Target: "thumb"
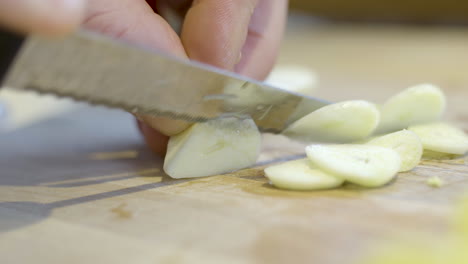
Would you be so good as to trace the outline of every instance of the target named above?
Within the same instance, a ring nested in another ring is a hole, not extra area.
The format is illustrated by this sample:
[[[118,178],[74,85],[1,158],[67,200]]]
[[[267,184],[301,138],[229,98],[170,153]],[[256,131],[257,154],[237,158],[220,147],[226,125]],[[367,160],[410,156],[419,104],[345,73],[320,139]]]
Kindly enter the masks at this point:
[[[57,35],[64,34],[71,31],[79,25],[85,8],[85,0],[0,0],[1,9],[0,10],[0,24],[20,32],[27,33],[34,33],[52,35]]]
[[[229,70],[233,70],[235,64],[239,63],[242,48],[246,40],[251,17],[257,4],[258,0],[198,0],[193,2],[186,15],[181,34],[182,41],[190,59],[191,59]]]

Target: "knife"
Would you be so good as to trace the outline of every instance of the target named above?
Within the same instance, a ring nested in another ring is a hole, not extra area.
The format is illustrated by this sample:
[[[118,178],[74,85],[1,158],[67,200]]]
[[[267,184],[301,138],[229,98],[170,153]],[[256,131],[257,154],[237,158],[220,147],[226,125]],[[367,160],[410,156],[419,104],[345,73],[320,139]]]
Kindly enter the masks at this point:
[[[178,58],[155,51],[133,46],[92,32],[81,30],[62,38],[48,38],[34,35],[26,37],[0,29],[0,85],[14,89],[31,90],[41,93],[52,94],[94,104],[123,109],[132,113],[161,116],[193,122],[201,122],[215,118],[234,116],[241,118],[251,117],[263,132],[279,133],[291,123],[305,115],[327,104],[326,101],[289,92],[204,64]]]

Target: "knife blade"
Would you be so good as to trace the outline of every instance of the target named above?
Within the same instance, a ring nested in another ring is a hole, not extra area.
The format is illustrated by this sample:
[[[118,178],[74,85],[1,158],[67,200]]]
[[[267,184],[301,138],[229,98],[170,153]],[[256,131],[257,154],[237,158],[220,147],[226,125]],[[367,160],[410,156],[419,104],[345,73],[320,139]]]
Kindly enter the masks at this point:
[[[161,116],[193,122],[201,122],[211,119],[229,116],[252,117],[262,131],[279,133],[290,123],[315,110],[326,105],[326,101],[289,92],[204,64],[174,57],[170,55],[134,46],[91,32],[80,30],[66,37],[53,39],[39,36],[23,37],[0,29],[0,79],[2,86],[16,89],[31,90],[41,93],[52,94],[94,104],[123,109],[132,113]]]

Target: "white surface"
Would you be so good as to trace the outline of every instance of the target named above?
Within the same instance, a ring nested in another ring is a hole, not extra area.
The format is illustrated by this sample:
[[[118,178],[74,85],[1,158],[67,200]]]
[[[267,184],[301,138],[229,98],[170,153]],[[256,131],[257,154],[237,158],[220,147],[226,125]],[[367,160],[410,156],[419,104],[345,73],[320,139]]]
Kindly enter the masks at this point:
[[[312,95],[316,89],[319,81],[318,75],[315,71],[308,67],[295,64],[293,65],[276,65],[268,77],[265,82],[273,86],[294,92],[308,95]]]
[[[8,132],[26,127],[33,124],[76,108],[79,104],[74,102],[69,99],[61,99],[48,95],[39,95],[33,92],[21,91],[5,89],[0,89],[0,106],[2,110],[2,114],[0,116],[0,132]]]

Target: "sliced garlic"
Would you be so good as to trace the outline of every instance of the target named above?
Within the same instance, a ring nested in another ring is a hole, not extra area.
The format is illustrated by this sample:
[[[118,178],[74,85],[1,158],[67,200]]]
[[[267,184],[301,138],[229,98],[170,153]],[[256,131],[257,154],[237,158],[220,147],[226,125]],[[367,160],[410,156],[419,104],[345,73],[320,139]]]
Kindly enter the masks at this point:
[[[295,160],[271,166],[265,169],[265,175],[272,183],[276,187],[284,189],[305,191],[306,190],[313,190],[333,188],[341,185],[344,181],[343,179],[329,174],[314,167],[309,159],[302,159],[298,160]]]
[[[422,142],[424,149],[432,151],[445,153],[463,155],[468,151],[468,137],[463,130],[446,123],[436,122],[437,123],[432,123],[412,126],[407,129],[417,134],[420,138]]]
[[[445,96],[439,87],[431,84],[421,84],[406,89],[390,98],[380,107],[381,117],[380,123],[376,131],[378,133],[384,133],[403,129],[415,124],[437,121],[441,116],[445,108],[446,102]]]
[[[356,100],[354,101],[346,101],[325,106],[307,115],[293,123],[283,132],[284,135],[311,142],[350,142],[362,139],[370,135],[379,123],[379,112],[374,104],[363,100]]]
[[[345,144],[341,145],[327,145],[315,144],[306,147],[306,152],[308,157],[314,165],[321,169],[338,177],[341,177],[350,182],[367,187],[374,187],[381,186],[392,180],[400,168],[401,162],[399,154],[395,151],[391,149],[378,146],[366,145]]]
[[[409,171],[418,165],[420,161],[422,156],[423,150],[422,144],[420,138],[414,133],[405,129],[400,131],[396,132],[374,138],[367,142],[368,145],[372,145],[384,147],[393,149],[400,155],[401,161],[401,166],[399,172]]]
[[[203,123],[196,123],[186,130],[179,134],[170,138],[167,152],[164,164],[164,171],[170,176],[174,178],[187,178],[207,176],[221,174],[244,168],[253,165],[256,161],[259,154],[261,143],[261,136],[254,122],[250,119],[244,120],[240,120],[236,118],[225,118],[208,121]]]

